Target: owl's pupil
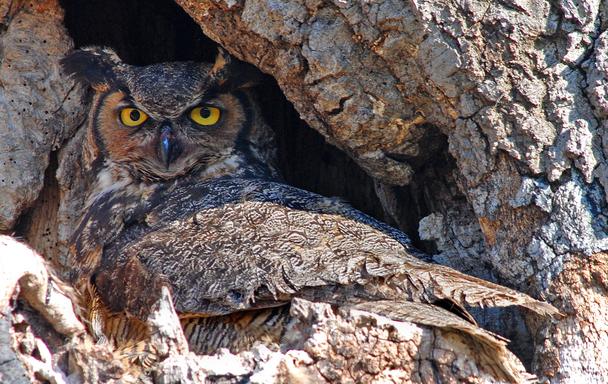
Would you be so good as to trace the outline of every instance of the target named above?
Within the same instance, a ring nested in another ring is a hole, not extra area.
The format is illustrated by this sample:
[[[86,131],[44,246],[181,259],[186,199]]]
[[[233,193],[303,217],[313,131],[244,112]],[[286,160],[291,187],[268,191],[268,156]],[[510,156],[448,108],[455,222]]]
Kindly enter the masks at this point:
[[[211,112],[209,108],[201,108],[200,113],[201,117],[207,119],[205,118],[209,118],[211,114]]]
[[[138,121],[140,118],[140,112],[137,110],[132,110],[129,115],[130,119],[133,121]]]

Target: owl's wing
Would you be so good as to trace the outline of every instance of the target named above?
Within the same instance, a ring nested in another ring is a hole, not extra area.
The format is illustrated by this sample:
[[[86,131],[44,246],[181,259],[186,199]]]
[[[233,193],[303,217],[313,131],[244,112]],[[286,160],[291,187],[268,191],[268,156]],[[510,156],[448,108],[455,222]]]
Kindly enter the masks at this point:
[[[153,211],[158,202],[165,198],[169,185],[161,183],[151,184],[135,193],[130,189],[118,183],[100,193],[84,207],[84,212],[71,237],[68,257],[71,268],[69,275],[70,282],[83,291],[87,290],[93,276],[101,268],[103,263],[107,265],[108,259],[103,257],[106,247],[116,242],[129,240],[127,235],[131,233],[130,229],[138,229],[145,225],[145,219],[148,214]],[[145,275],[145,270],[136,271],[130,270],[132,276]],[[157,287],[159,282],[154,281]]]
[[[111,190],[100,195],[87,207],[74,232],[70,241],[70,263],[73,268],[70,277],[73,282],[81,279],[85,279],[100,265],[104,247],[114,241],[131,221],[136,221],[146,207],[146,201],[137,196],[131,195],[125,191]]]
[[[124,309],[144,317],[146,305],[140,297],[153,298],[153,291],[141,292],[147,286],[155,286],[160,279],[172,287],[177,311],[207,315],[224,314],[246,309],[280,305],[295,297],[338,303],[385,299],[431,303],[446,299],[462,305],[489,306],[521,305],[543,314],[558,313],[553,307],[516,291],[463,274],[449,268],[425,262],[414,256],[418,253],[410,247],[402,234],[339,202],[281,184],[256,180],[225,179],[208,186],[194,185],[172,190],[172,199],[151,210],[145,225],[132,228],[123,234],[123,238],[105,251],[101,267],[96,274],[96,283],[105,301],[114,305],[114,310]]]

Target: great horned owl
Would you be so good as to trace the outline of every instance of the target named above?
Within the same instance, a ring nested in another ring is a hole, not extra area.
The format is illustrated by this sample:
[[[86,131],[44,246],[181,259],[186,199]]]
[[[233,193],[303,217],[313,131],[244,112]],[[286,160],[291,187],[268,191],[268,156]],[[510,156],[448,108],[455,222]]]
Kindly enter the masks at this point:
[[[75,231],[71,249],[74,260],[73,283],[90,289],[92,316],[98,335],[119,344],[145,331],[145,321],[163,286],[169,286],[192,349],[207,353],[224,346],[236,351],[258,340],[278,341],[289,318],[289,300],[296,297],[375,310],[397,319],[456,329],[473,334],[485,343],[501,342],[477,328],[463,306],[521,305],[543,314],[557,313],[553,307],[517,292],[432,263],[425,255],[413,248],[405,234],[382,223],[336,199],[323,197],[282,183],[273,164],[272,136],[248,90],[250,85],[227,55],[221,53],[213,65],[188,62],[137,67],[124,64],[110,49],[92,48],[74,52],[62,62],[66,71],[92,87],[95,92],[88,123],[88,151],[99,154],[96,184],[87,200],[82,220]],[[129,329],[116,325],[131,322]]]

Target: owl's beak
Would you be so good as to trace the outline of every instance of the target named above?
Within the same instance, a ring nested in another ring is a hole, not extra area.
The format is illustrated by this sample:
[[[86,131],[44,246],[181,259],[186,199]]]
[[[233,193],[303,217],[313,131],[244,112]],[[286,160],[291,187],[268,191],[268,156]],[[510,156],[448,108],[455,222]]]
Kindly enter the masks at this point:
[[[161,128],[160,135],[160,148],[161,160],[166,167],[169,168],[170,163],[178,157],[179,153],[178,147],[176,143],[175,135],[172,128],[170,124],[163,124]]]

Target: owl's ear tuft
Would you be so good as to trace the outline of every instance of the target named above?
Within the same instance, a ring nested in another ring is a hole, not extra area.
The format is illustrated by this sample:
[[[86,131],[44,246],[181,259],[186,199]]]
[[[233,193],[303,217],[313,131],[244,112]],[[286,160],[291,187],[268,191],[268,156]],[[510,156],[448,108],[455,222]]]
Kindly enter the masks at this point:
[[[110,85],[117,82],[116,68],[122,64],[121,59],[117,56],[115,52],[108,48],[94,47],[89,47],[74,51],[60,61],[64,72],[68,75],[72,75],[80,82],[84,84],[89,85],[98,92],[102,92],[108,90]]]
[[[214,64],[210,71],[210,76],[214,77],[221,81],[225,78],[230,67],[233,61],[231,56],[222,48],[218,46],[218,52],[216,56]]]
[[[216,57],[215,62],[209,73],[217,82],[221,88],[233,90],[252,87],[257,85],[261,78],[261,73],[258,69],[251,65],[232,58],[224,49],[218,47],[218,53]]]

